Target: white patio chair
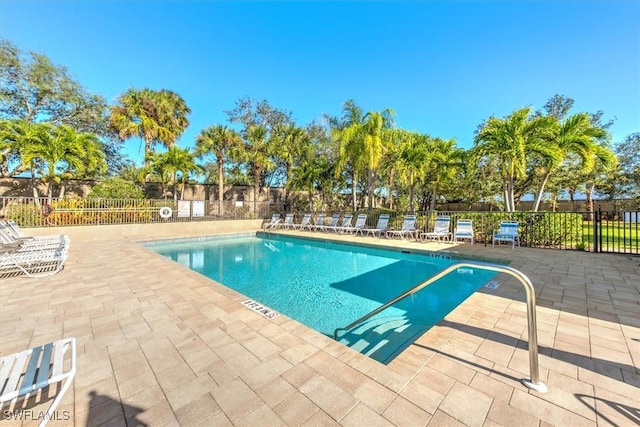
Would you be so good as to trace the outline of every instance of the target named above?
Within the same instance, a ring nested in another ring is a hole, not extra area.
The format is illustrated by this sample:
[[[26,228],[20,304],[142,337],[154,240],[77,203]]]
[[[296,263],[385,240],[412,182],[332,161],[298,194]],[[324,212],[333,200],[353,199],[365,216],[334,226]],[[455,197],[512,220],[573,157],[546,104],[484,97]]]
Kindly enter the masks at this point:
[[[75,338],[63,339],[14,354],[0,357],[0,406],[4,406],[6,402],[14,403],[19,400],[28,399],[31,394],[50,386],[61,383],[54,399],[39,425],[44,427],[49,420],[54,418],[55,410],[73,381],[76,371],[76,343]],[[46,394],[42,393],[43,400]]]
[[[306,230],[311,230],[312,226],[313,226],[311,222],[312,214],[310,213],[305,213],[300,223],[298,224],[294,224],[293,227],[294,230],[303,230],[308,229]]]
[[[451,237],[450,224],[451,221],[449,216],[438,216],[435,220],[434,227],[433,231],[429,232],[421,233],[420,238],[421,240],[426,239],[436,240],[440,243],[444,241],[448,241]]]
[[[328,225],[317,226],[320,231],[330,231],[336,228],[337,226],[340,218],[340,214],[333,214]]]
[[[280,228],[287,229],[293,229],[295,224],[294,223],[294,214],[292,213],[286,213],[284,221],[281,225],[280,223]]]
[[[506,220],[501,222],[498,230],[494,232],[492,242],[492,246],[495,246],[495,243],[506,242],[512,244],[512,249],[514,249],[516,242],[520,248],[520,242],[518,230],[519,225],[517,221],[510,221]]]
[[[353,214],[345,214],[345,215],[340,225],[335,225],[337,226],[332,229],[337,233],[343,233],[347,232],[348,229],[352,227],[351,223],[353,218]]]
[[[35,249],[28,251],[9,252],[0,254],[0,277],[24,274],[30,277],[39,277],[51,275],[58,273],[63,267],[68,255],[68,247],[58,249]]]
[[[273,229],[278,226],[281,221],[280,216],[282,216],[278,213],[274,213],[272,216],[271,220],[268,222],[263,224],[262,227],[263,230],[268,230]]]
[[[381,214],[378,219],[377,225],[373,228],[369,228],[365,227],[360,230],[361,235],[365,236],[365,233],[368,237],[369,235],[381,237],[383,233],[387,231],[390,214]]]
[[[389,238],[399,236],[403,240],[408,236],[413,237],[416,231],[416,215],[405,215],[402,226],[400,230],[387,230],[385,234]]]
[[[453,234],[453,243],[457,242],[459,239],[466,240],[470,240],[471,244],[474,245],[474,234],[472,220],[466,219],[458,219],[456,223],[456,227]]]
[[[341,232],[350,234],[355,235],[365,227],[367,218],[367,214],[359,214],[353,227],[347,227],[341,230]]]
[[[310,230],[317,231],[321,231],[324,227],[325,226],[326,214],[322,213],[318,215],[318,216],[315,223],[311,226]]]

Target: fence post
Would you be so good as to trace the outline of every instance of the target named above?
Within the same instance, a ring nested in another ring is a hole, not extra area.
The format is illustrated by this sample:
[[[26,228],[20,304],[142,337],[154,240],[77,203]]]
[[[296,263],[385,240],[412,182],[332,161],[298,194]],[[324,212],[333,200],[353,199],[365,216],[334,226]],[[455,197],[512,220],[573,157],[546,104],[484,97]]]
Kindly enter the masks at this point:
[[[593,231],[593,237],[594,253],[598,253],[599,251],[599,234],[598,225],[601,213],[600,208],[600,206],[598,211],[594,212]]]

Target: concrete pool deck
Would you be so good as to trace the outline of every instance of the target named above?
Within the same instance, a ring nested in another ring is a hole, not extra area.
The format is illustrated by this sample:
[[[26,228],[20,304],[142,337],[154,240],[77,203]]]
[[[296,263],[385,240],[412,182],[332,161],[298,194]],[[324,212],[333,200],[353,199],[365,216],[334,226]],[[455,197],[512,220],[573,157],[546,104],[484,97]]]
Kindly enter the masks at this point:
[[[500,287],[494,290],[485,288],[473,295],[387,365],[380,364],[284,316],[269,320],[241,305],[245,297],[164,258],[128,238],[115,235],[96,239],[74,237],[64,271],[46,278],[0,278],[0,356],[65,337],[76,337],[78,345],[78,370],[75,381],[58,408],[59,419],[69,414],[69,420],[51,421],[49,425],[142,425],[155,426],[236,425],[240,426],[315,425],[375,426],[532,425],[630,425],[640,423],[640,257],[539,249],[442,244],[347,236],[323,233],[322,237],[412,248],[453,251],[468,256],[510,260],[512,266],[529,276],[536,290],[541,378],[550,390],[545,395],[525,388],[519,380],[529,377],[525,294],[518,280],[499,275]],[[22,420],[44,412],[51,401],[40,404],[30,399]],[[3,410],[3,425],[36,425],[32,420],[23,421]],[[290,232],[317,237],[318,233]]]

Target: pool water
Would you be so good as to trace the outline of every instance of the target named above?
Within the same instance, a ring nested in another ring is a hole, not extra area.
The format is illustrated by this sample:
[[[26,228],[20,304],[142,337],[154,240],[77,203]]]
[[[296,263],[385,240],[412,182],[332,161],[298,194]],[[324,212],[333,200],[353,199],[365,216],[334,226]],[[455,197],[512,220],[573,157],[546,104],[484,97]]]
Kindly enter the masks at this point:
[[[250,298],[331,337],[335,329],[345,326],[447,267],[459,261],[448,256],[408,253],[330,242],[309,240],[283,236],[271,236],[264,238],[252,235],[219,238],[147,243],[149,248]],[[339,341],[383,363],[387,363],[473,293],[489,281],[496,273],[477,269],[461,268],[382,312],[350,331],[339,333]]]

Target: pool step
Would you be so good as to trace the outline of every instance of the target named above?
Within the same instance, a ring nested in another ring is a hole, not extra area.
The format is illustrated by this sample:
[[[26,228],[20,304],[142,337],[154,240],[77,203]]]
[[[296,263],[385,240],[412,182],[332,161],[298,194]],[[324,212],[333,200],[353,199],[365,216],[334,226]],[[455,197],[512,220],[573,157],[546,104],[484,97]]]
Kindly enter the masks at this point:
[[[412,319],[402,316],[372,318],[342,336],[338,341],[382,363],[388,363],[430,328],[434,324],[424,319]]]

